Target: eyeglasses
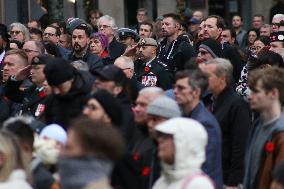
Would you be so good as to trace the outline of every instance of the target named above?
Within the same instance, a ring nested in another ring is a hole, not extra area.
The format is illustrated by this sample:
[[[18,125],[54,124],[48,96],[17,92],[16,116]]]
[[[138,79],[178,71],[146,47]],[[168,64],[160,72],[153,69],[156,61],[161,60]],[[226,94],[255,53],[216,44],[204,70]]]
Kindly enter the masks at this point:
[[[57,34],[47,33],[43,33],[43,36],[55,36]]]
[[[104,25],[98,25],[98,28],[102,28],[105,29],[110,27],[112,26]]]
[[[22,32],[20,31],[10,31],[10,34],[13,35],[17,35]]]
[[[27,53],[35,52],[39,53],[39,51],[28,49],[22,49]]]
[[[280,25],[280,23],[271,23],[271,26],[275,26],[279,27]]]

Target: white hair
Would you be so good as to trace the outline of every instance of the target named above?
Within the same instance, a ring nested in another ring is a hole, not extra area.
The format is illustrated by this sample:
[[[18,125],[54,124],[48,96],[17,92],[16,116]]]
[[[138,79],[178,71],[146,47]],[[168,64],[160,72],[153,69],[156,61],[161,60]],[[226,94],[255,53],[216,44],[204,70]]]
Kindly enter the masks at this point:
[[[134,63],[132,59],[126,56],[122,56],[120,57],[119,57],[115,60],[114,65],[116,65],[116,62],[119,60],[121,60],[121,62],[124,66],[125,68],[129,68],[133,70],[134,70]]]
[[[14,26],[15,27],[16,27],[20,29],[21,31],[22,32],[23,32],[25,38],[24,41],[26,41],[30,40],[30,35],[29,31],[26,26],[20,23],[16,22],[14,24],[13,22],[10,26],[10,32]]]
[[[275,17],[275,19],[279,19],[284,20],[284,14],[276,14],[273,16],[273,20]]]
[[[146,93],[158,94],[159,95],[164,95],[164,90],[162,88],[158,87],[146,87],[144,88],[139,91],[139,95],[142,95]]]
[[[97,22],[98,23],[100,23],[101,20],[106,20],[110,22],[110,25],[113,30],[117,30],[118,28],[115,22],[115,19],[112,17],[108,15],[103,15],[105,16],[100,17]]]

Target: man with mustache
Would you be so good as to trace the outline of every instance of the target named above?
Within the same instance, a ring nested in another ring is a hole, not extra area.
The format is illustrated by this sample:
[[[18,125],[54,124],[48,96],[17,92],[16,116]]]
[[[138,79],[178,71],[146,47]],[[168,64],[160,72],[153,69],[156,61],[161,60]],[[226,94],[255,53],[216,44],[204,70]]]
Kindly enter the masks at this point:
[[[90,71],[94,71],[102,68],[104,65],[101,60],[97,55],[90,52],[88,47],[89,45],[90,39],[91,29],[87,24],[82,21],[82,22],[75,23],[76,25],[71,27],[73,27],[71,32],[72,34],[72,47],[73,51],[69,54],[68,59],[72,61],[78,60],[82,60],[88,63],[89,69]]]
[[[158,44],[157,43],[153,38],[144,38],[139,41],[138,46],[138,59],[134,62],[135,67],[135,71],[138,81],[142,83],[143,86],[148,87],[152,86],[151,87],[155,86],[160,87],[166,90],[167,89],[171,88],[172,86],[173,81],[172,76],[166,69],[167,69],[167,65],[157,59],[156,54]]]

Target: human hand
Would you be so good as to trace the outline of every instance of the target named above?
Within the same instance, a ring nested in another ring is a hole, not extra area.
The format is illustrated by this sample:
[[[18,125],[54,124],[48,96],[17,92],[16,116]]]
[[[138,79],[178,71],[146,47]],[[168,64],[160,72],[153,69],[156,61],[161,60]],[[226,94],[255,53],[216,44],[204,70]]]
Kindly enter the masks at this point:
[[[15,79],[19,81],[25,80],[26,79],[30,76],[31,66],[32,65],[29,65],[19,70],[15,75]]]

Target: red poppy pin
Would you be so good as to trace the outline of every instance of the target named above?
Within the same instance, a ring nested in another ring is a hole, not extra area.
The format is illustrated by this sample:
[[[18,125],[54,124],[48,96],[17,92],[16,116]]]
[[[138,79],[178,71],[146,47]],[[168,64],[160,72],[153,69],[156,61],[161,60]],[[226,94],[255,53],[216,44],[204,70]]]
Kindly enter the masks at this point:
[[[144,69],[144,70],[147,74],[150,70],[150,69],[147,65]]]
[[[137,161],[139,160],[139,157],[138,152],[134,152],[133,157],[134,160]]]
[[[151,168],[146,166],[144,168],[143,166],[142,175],[143,176],[149,176],[151,171]]]
[[[265,144],[265,148],[266,152],[271,153],[273,152],[275,148],[274,144],[270,141],[269,141]]]
[[[39,97],[43,98],[44,96],[45,98],[45,94],[44,91],[42,91],[38,93]]]

